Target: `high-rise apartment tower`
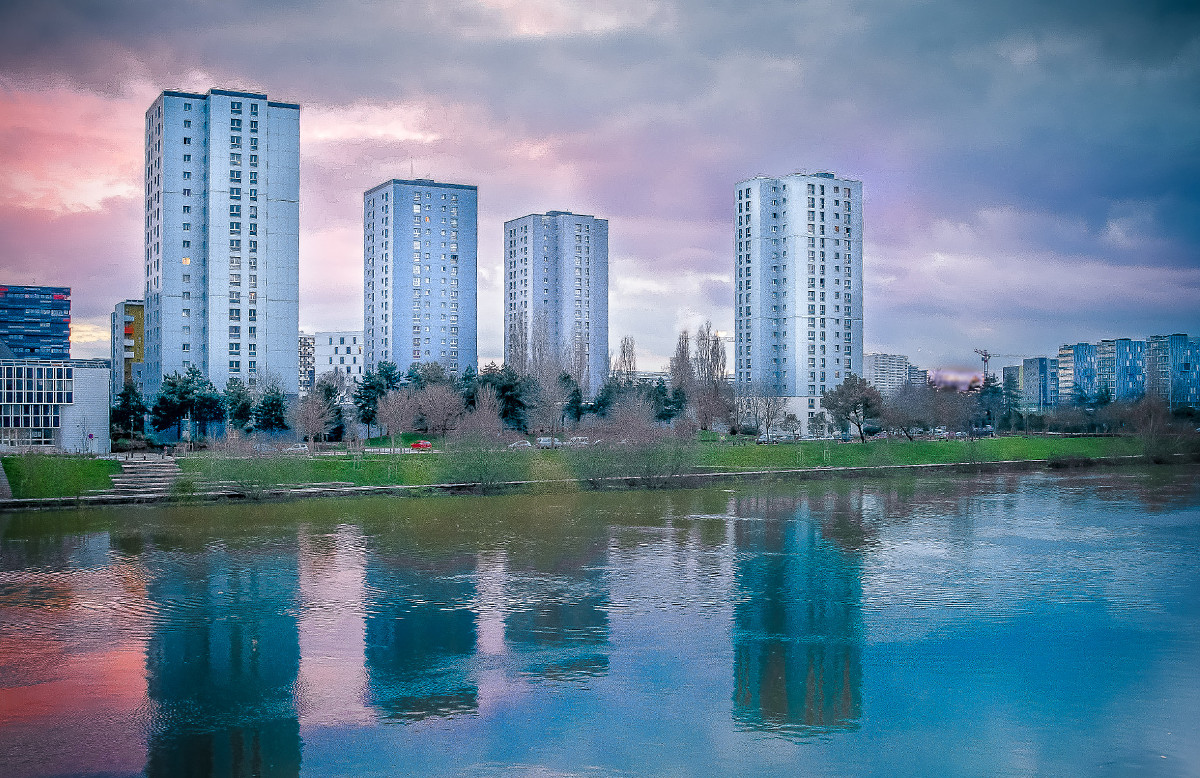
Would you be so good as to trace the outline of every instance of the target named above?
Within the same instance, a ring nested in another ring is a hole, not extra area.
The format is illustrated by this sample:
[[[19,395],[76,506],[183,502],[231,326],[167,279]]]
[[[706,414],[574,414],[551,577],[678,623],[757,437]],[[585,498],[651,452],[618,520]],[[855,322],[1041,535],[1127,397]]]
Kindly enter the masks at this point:
[[[796,174],[778,178],[759,177],[737,183],[734,201],[736,213],[734,282],[735,286],[735,328],[734,379],[744,389],[752,384],[793,399],[793,409],[803,420],[820,412],[820,395],[840,384],[851,373],[862,376],[862,183],[836,177],[833,173]]]
[[[371,370],[381,361],[392,361],[403,374],[414,363],[437,362],[453,374],[460,374],[468,367],[477,368],[477,186],[420,179],[387,181],[364,193],[364,332],[366,367]]]
[[[505,363],[523,372],[536,353],[552,353],[567,371],[576,377],[585,396],[594,396],[608,375],[608,220],[562,211],[551,211],[510,220],[504,224],[505,248],[505,318],[504,323]]]
[[[252,386],[268,377],[289,393],[297,392],[298,367],[299,161],[299,105],[268,100],[265,94],[214,89],[205,94],[164,91],[145,114],[145,349],[147,394],[157,393],[163,375],[197,366],[219,389],[233,376]]]

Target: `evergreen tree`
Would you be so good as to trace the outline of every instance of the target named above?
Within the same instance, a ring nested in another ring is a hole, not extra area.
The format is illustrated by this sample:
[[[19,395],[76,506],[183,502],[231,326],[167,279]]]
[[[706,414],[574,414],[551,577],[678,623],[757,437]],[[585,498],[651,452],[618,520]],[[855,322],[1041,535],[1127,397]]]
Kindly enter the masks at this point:
[[[177,439],[181,434],[182,421],[189,409],[189,393],[188,382],[177,372],[163,377],[162,384],[151,409],[151,423],[155,430],[164,431],[174,426]]]
[[[288,426],[286,420],[287,406],[286,397],[282,389],[276,385],[271,385],[263,391],[254,410],[254,425],[256,429],[266,432],[271,432],[287,430]]]
[[[132,438],[135,433],[144,433],[145,415],[148,411],[144,398],[134,383],[128,381],[116,398],[116,402],[111,411],[112,427],[115,434],[124,437]]]
[[[388,391],[384,378],[375,371],[368,371],[361,379],[353,394],[352,398],[356,411],[356,415],[359,421],[367,426],[367,437],[370,438],[370,427],[377,417],[378,402]]]
[[[227,419],[232,426],[240,431],[248,431],[252,427],[254,408],[254,397],[244,383],[236,377],[231,377],[227,383],[224,394],[224,400]]]

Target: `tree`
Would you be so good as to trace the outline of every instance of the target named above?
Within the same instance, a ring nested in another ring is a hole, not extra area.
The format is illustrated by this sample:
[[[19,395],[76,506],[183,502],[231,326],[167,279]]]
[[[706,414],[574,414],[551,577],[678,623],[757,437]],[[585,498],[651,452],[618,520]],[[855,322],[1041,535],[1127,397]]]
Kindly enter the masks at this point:
[[[233,428],[243,432],[247,431],[252,427],[254,412],[254,396],[239,378],[232,377],[228,380],[224,393],[224,401],[226,412],[226,418]]]
[[[201,437],[207,437],[209,423],[225,420],[226,410],[223,396],[206,378],[201,386],[197,387],[191,399],[191,412],[193,422],[200,424]]]
[[[115,434],[132,439],[136,433],[144,433],[145,415],[148,411],[145,401],[141,393],[133,382],[127,382],[117,397],[111,412],[112,426]]]
[[[473,407],[460,418],[454,432],[456,437],[494,442],[502,435],[504,424],[500,414],[500,404],[494,390],[485,386],[478,390]]]
[[[612,375],[620,384],[631,385],[636,379],[637,367],[634,338],[625,335],[620,343],[617,361],[612,371]]]
[[[432,434],[444,436],[448,430],[454,427],[455,422],[464,410],[460,394],[448,385],[443,383],[428,385],[417,393],[417,405],[420,415],[424,418],[426,426]]]
[[[305,439],[315,444],[319,437],[326,437],[333,426],[333,414],[328,404],[320,394],[312,392],[299,402],[295,411],[294,425]]]
[[[324,433],[327,440],[340,441],[344,435],[345,423],[343,408],[349,402],[347,381],[345,375],[339,371],[328,371],[319,376],[310,395],[314,395],[320,398],[325,404],[329,411],[330,419],[330,428]]]
[[[686,329],[679,333],[675,352],[669,363],[668,371],[672,388],[680,388],[690,393],[693,387],[693,382],[695,377],[690,342],[690,335]]]
[[[823,410],[808,419],[808,434],[813,437],[819,438],[823,438],[829,435],[832,431],[833,426],[828,416]]]
[[[358,421],[367,426],[367,437],[370,438],[370,426],[376,419],[378,401],[388,390],[384,379],[375,371],[369,370],[360,380],[353,393],[352,399],[355,407]]]
[[[769,434],[772,426],[780,419],[786,408],[786,398],[782,396],[780,388],[776,385],[763,382],[753,382],[747,386],[743,396],[743,402],[747,413],[750,417],[755,428],[762,434]]]
[[[528,377],[519,374],[506,364],[502,369],[493,362],[486,366],[479,376],[479,387],[490,387],[495,393],[500,406],[500,415],[506,425],[515,430],[526,431],[529,398],[532,392],[531,381]]]
[[[384,428],[391,439],[391,446],[394,452],[396,436],[401,432],[412,429],[413,422],[419,412],[418,404],[414,392],[408,388],[398,388],[390,391],[379,400],[377,407],[377,420]]]
[[[888,429],[901,431],[909,440],[913,439],[912,429],[932,426],[934,415],[934,400],[935,390],[927,384],[906,383],[884,401],[880,410],[881,420]]]
[[[867,419],[878,414],[883,404],[882,398],[877,390],[867,381],[853,374],[849,374],[843,383],[823,395],[821,405],[831,413],[836,420],[850,423],[857,429],[860,440],[865,443],[864,425]]]
[[[375,373],[380,383],[384,387],[385,393],[394,390],[400,386],[402,378],[397,365],[394,362],[383,360],[376,365]]]
[[[271,382],[264,388],[254,409],[254,425],[256,429],[265,432],[275,432],[289,429],[286,419],[287,413],[287,399],[282,389],[277,383]],[[309,397],[314,396],[310,393]]]
[[[712,323],[707,321],[696,333],[693,363],[694,387],[690,394],[690,399],[696,411],[697,420],[701,429],[708,430],[716,420],[727,421],[733,406],[732,388],[726,379],[726,355],[724,343],[712,327]]]
[[[417,390],[421,390],[429,386],[437,384],[449,384],[453,378],[447,374],[445,369],[439,362],[431,361],[429,362],[415,363],[411,365],[405,377],[408,382]]]
[[[176,372],[164,377],[151,409],[151,424],[157,431],[164,431],[174,425],[176,437],[181,437],[181,422],[188,413],[190,400],[188,383],[184,377]]]

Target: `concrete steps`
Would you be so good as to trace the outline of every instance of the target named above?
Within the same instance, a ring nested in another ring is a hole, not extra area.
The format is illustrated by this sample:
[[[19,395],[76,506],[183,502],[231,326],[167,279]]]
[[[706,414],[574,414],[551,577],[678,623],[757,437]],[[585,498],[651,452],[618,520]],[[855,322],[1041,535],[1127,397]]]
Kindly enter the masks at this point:
[[[112,477],[112,488],[101,493],[122,496],[153,496],[169,494],[180,475],[180,470],[174,459],[164,457],[151,459],[133,459],[121,461],[122,472]]]

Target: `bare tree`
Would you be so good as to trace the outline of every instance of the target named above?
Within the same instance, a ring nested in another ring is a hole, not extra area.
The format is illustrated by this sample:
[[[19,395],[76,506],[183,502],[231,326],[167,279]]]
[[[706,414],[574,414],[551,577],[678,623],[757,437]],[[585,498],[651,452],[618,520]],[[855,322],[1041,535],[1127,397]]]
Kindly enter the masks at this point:
[[[484,385],[477,390],[474,408],[463,415],[455,429],[456,437],[471,437],[483,440],[496,441],[503,433],[504,425],[500,415],[500,404],[494,388]]]
[[[906,383],[884,400],[881,410],[881,420],[885,426],[894,431],[899,429],[909,440],[913,439],[912,429],[930,426],[935,415],[936,390],[927,384]]]
[[[505,356],[505,365],[510,367],[519,375],[526,375],[529,368],[529,356],[530,338],[528,317],[525,311],[521,310],[512,317]]]
[[[786,408],[787,402],[776,385],[762,382],[753,382],[746,386],[741,398],[745,414],[749,416],[753,424],[761,434],[769,434],[771,428],[782,416]]]
[[[417,407],[431,433],[444,436],[446,432],[454,427],[456,421],[463,412],[464,408],[461,396],[454,388],[444,384],[434,384],[425,387],[417,395]]]
[[[622,383],[631,383],[636,379],[637,367],[634,338],[625,335],[620,342],[618,358],[613,369],[613,378]]]
[[[393,453],[395,449],[395,439],[398,433],[411,429],[414,421],[419,412],[416,396],[411,390],[404,388],[391,390],[378,401],[376,418],[378,423],[384,427],[391,439],[391,446]]]
[[[708,430],[716,420],[727,420],[734,406],[733,391],[726,377],[726,353],[724,343],[717,332],[713,330],[711,322],[707,322],[697,330],[693,364],[694,388],[689,397],[696,410],[697,420],[702,429]]]
[[[672,388],[681,388],[690,396],[693,390],[694,374],[690,341],[690,336],[687,330],[682,330],[678,337],[675,353],[670,359],[668,371],[670,376],[670,384]]]
[[[332,429],[334,414],[324,397],[316,393],[310,393],[295,406],[294,417],[292,426],[300,432],[305,439],[315,444],[318,438],[325,435]]]

